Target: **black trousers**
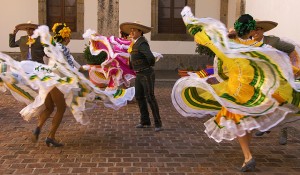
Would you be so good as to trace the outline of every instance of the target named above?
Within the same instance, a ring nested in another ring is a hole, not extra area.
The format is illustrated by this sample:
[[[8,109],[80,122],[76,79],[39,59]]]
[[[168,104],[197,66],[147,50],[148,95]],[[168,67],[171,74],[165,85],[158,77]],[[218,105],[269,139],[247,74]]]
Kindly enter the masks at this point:
[[[152,68],[145,70],[136,74],[135,85],[135,97],[138,103],[139,108],[141,116],[140,117],[140,124],[145,125],[151,125],[151,121],[150,121],[147,103],[147,100],[151,109],[155,124],[155,127],[161,127],[162,125],[159,112],[159,108],[155,97],[154,92],[155,75],[154,71]]]

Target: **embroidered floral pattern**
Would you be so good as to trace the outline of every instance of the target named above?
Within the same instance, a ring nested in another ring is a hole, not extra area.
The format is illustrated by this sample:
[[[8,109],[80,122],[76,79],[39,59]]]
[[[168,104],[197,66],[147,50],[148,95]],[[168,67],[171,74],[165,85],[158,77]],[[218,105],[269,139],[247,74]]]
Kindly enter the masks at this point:
[[[66,46],[62,45],[63,53],[65,57],[66,58],[68,63],[69,63],[70,66],[74,68],[75,67],[73,61],[69,50]]]

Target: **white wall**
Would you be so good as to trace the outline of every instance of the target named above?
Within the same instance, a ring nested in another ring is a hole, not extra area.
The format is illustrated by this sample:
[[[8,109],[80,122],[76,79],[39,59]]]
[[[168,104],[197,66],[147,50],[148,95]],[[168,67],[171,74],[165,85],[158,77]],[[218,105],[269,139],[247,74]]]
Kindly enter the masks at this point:
[[[2,42],[0,42],[0,50],[1,52],[5,51],[10,52],[19,52],[19,48],[11,48],[7,45],[9,45],[9,36],[8,38],[9,33],[12,33],[16,25],[21,23],[25,23],[30,20],[33,23],[38,23],[38,0],[8,0],[10,1],[5,1],[5,5],[0,6],[0,23],[2,27],[0,31],[0,37]],[[84,3],[85,12],[84,15],[84,31],[89,28],[97,31],[97,11],[98,5],[97,7],[98,1],[96,0],[85,0]],[[72,40],[69,45],[71,52],[76,53],[82,53],[85,45],[89,41],[81,40]],[[26,35],[26,33],[22,31],[19,31],[16,37],[18,39],[22,35]]]
[[[228,28],[233,28],[235,20],[236,20],[236,7],[237,9],[236,4],[236,0],[229,0],[228,9],[228,21],[227,28],[230,29]]]
[[[220,19],[220,1],[222,0],[194,0],[196,1],[195,8],[195,16],[199,18],[202,17],[209,17],[217,19]]]
[[[151,0],[120,0],[120,9],[119,13],[120,19],[120,24],[124,22],[128,22],[139,21],[146,25],[151,26]],[[164,54],[196,54],[195,51],[196,46],[195,42],[191,41],[187,42],[188,41],[150,41],[150,34],[146,34],[145,36],[148,40],[150,44],[151,50]],[[213,17],[219,19],[220,13],[220,0],[196,0],[195,15],[197,17]]]
[[[299,19],[300,15],[299,13],[300,1],[298,0],[283,0],[285,1],[279,0],[247,0],[246,3],[246,13],[247,13],[260,20],[270,20],[274,21],[278,23],[278,26],[272,30],[266,33],[268,35],[275,35],[280,37],[284,37],[292,39],[298,42],[300,42],[300,31],[299,33],[300,27]]]
[[[98,17],[97,13],[98,7],[98,0],[84,0],[84,33],[87,29],[91,29],[97,31]],[[86,43],[87,44],[88,44],[88,40],[72,40],[68,46],[70,49],[71,53],[83,53],[84,48]]]
[[[8,45],[8,34],[13,32],[15,25],[26,22],[30,20],[34,23],[38,23],[38,0],[11,0],[5,2],[5,6],[0,6],[0,23],[2,27],[0,31],[0,37],[2,41],[0,44],[0,51],[14,52],[18,52],[20,48],[10,48]],[[119,8],[120,23],[130,21],[140,21],[145,24],[151,26],[151,0],[120,0],[120,10]],[[196,44],[192,41],[187,42],[179,41],[150,41],[150,34],[145,35],[149,41],[152,50],[164,54],[196,54],[195,51]],[[196,0],[195,15],[197,17],[211,17],[219,19],[220,13],[220,0]],[[98,0],[84,0],[84,6],[85,10],[84,17],[84,31],[90,28],[97,31],[97,16]],[[74,53],[82,53],[85,45],[89,41],[81,40],[72,40],[69,45],[70,50]],[[27,34],[24,32],[17,33],[17,38],[21,35]]]
[[[298,32],[300,28],[298,7],[300,7],[300,0],[246,0],[246,13],[250,14],[255,18],[262,20],[273,20],[279,23],[277,27],[266,34],[272,34],[277,36],[290,38],[300,43],[300,32]],[[0,42],[0,51],[18,52],[20,48],[10,48],[8,45],[8,34],[13,32],[15,25],[26,22],[30,20],[34,23],[38,23],[38,0],[11,0],[5,1],[5,5],[0,6],[0,23],[2,27],[0,31],[0,37],[2,42]],[[151,0],[120,0],[120,8],[119,13],[120,19],[120,23],[130,21],[134,21],[138,20],[147,25],[151,26]],[[150,34],[146,34],[146,36],[150,42],[152,50],[165,54],[195,54],[195,43],[191,41],[190,42],[174,41],[150,41]],[[212,17],[218,19],[220,18],[220,0],[196,0],[195,15],[197,17]],[[85,0],[84,3],[85,12],[84,19],[84,31],[90,28],[97,31],[97,16],[98,0]],[[72,40],[69,46],[72,53],[82,53],[84,46],[88,42],[84,40]],[[235,0],[229,0],[229,13],[228,26],[231,28],[235,20],[236,3]],[[25,32],[19,32],[17,38],[21,35],[25,34]]]
[[[5,6],[2,1],[3,6],[2,4],[0,7],[0,22],[1,26],[0,35],[1,40],[0,45],[0,51],[7,51],[12,52],[19,51],[19,48],[10,48],[9,45],[9,37],[8,35],[14,31],[16,25],[21,23],[25,23],[28,21],[32,21],[32,23],[38,23],[38,4],[37,0],[8,0],[10,1],[5,1]],[[26,35],[26,32],[20,31],[17,34],[17,38],[22,35]]]

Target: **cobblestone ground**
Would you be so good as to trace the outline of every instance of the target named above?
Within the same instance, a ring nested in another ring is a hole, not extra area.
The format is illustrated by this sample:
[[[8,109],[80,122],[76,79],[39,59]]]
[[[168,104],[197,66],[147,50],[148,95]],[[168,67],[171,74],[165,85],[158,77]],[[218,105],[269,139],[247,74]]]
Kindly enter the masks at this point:
[[[117,175],[183,175],[216,174],[240,174],[238,170],[243,161],[243,156],[237,141],[226,141],[217,143],[205,135],[203,123],[208,119],[186,118],[179,115],[171,103],[170,95],[173,82],[157,82],[156,87],[156,94],[160,109],[162,120],[165,130],[159,133],[154,132],[154,128],[138,129],[134,127],[138,123],[139,115],[137,103],[131,103],[117,111],[100,107],[90,113],[91,123],[86,126],[81,125],[75,121],[71,114],[67,112],[56,136],[66,145],[59,148],[47,147],[44,141],[52,120],[48,120],[42,131],[41,137],[38,143],[32,143],[30,137],[36,122],[35,118],[28,122],[24,121],[18,112],[25,106],[14,100],[8,92],[0,94],[0,174],[94,174]],[[255,172],[250,174],[300,174],[300,134],[292,130],[289,133],[288,144],[284,146],[278,144],[278,129],[262,137],[254,137],[251,146],[252,151],[257,161],[257,168]]]

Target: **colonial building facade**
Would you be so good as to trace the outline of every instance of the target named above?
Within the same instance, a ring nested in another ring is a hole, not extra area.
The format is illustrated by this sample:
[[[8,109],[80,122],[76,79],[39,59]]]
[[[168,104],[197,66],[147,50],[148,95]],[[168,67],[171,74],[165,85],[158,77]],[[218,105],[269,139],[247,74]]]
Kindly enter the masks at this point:
[[[151,33],[145,35],[149,42],[152,50],[163,54],[164,58],[156,65],[156,69],[161,70],[173,70],[177,68],[180,63],[203,66],[209,62],[206,57],[201,56],[195,52],[196,45],[193,40],[193,38],[186,33],[180,14],[181,9],[186,5],[191,7],[196,17],[212,17],[220,20],[228,27],[232,27],[234,22],[240,14],[247,13],[253,14],[254,17],[263,20],[274,20],[279,23],[285,23],[284,18],[290,19],[287,12],[283,12],[281,17],[272,7],[283,3],[279,0],[265,0],[261,2],[246,0],[25,0],[10,0],[5,2],[6,6],[1,6],[0,10],[2,29],[0,33],[2,41],[0,44],[0,51],[9,53],[17,57],[18,55],[18,48],[8,48],[8,34],[14,30],[15,25],[29,21],[50,26],[57,22],[66,22],[71,28],[73,32],[71,42],[69,46],[71,51],[80,62],[84,63],[82,60],[82,53],[85,46],[88,42],[82,38],[82,34],[88,29],[96,30],[100,34],[107,36],[112,35],[119,36],[119,23],[130,21],[138,21],[153,28]],[[289,8],[283,8],[284,11],[295,7],[291,4],[300,5],[300,2],[293,0],[286,0],[284,4],[290,4]],[[277,31],[273,30],[279,35],[285,30],[290,29],[290,27],[280,28],[280,24]],[[299,33],[291,29],[296,34],[290,34],[294,37]],[[19,32],[17,38],[21,35],[26,33]],[[269,3],[274,5],[270,7]]]

